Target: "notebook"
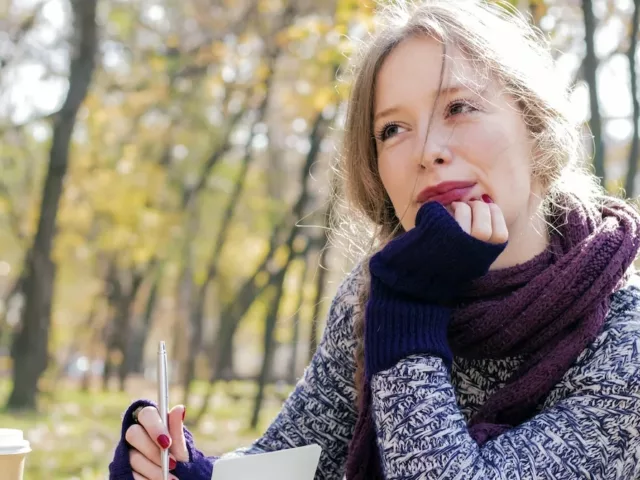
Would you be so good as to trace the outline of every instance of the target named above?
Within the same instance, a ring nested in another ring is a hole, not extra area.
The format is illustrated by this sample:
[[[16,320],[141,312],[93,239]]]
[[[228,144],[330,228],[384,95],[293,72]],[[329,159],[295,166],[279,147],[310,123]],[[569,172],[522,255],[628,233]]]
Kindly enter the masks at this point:
[[[318,466],[321,449],[319,445],[314,444],[306,446],[272,452],[225,458],[218,459],[214,464],[211,480],[313,480]]]

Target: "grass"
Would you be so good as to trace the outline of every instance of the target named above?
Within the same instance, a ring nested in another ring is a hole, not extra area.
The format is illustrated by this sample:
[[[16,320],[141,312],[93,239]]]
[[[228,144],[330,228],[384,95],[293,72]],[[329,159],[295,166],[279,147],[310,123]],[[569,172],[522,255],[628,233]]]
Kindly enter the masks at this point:
[[[108,478],[108,466],[120,434],[121,415],[132,400],[143,397],[155,398],[155,386],[139,379],[129,383],[127,392],[104,392],[94,389],[90,392],[81,392],[75,384],[68,382],[58,385],[53,395],[45,395],[39,400],[39,413],[0,412],[0,426],[4,428],[18,428],[23,430],[33,450],[27,459],[25,478],[31,480],[103,480]],[[210,402],[209,412],[200,423],[199,427],[193,431],[198,447],[208,455],[217,455],[247,445],[261,434],[280,409],[283,400],[290,390],[290,386],[268,389],[259,427],[255,431],[248,428],[255,385],[247,382],[231,382],[216,386]],[[186,416],[199,410],[206,385],[195,385],[193,399],[189,406]],[[0,380],[0,398],[6,399],[11,387],[8,382]],[[177,400],[183,398],[180,391],[172,390],[171,397]]]

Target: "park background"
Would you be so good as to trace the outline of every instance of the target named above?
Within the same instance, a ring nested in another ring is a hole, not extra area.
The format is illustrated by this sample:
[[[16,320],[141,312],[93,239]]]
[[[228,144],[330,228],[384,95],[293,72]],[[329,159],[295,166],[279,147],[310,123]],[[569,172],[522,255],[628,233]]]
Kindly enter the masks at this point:
[[[329,228],[358,232],[354,225],[334,221],[346,206],[331,199],[340,178],[335,174],[349,84],[347,58],[375,27],[376,5],[366,0],[0,0],[0,405],[0,426],[22,428],[34,449],[27,462],[27,479],[103,480],[119,433],[120,416],[132,398],[155,395],[155,353],[158,339],[168,343],[172,377],[171,403],[185,402],[199,446],[209,454],[219,454],[250,443],[273,418],[312,355],[323,330],[326,312],[339,281],[361,253]],[[560,78],[573,88],[572,99],[583,122],[590,165],[612,194],[635,199],[640,192],[639,160],[638,14],[640,0],[515,0],[510,2],[546,34],[553,46]]]

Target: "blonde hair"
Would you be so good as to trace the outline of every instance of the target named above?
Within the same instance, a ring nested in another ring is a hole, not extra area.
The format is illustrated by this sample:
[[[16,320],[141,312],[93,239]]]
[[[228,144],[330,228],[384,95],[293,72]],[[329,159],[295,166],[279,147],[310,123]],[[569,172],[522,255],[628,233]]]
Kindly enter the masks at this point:
[[[456,47],[475,68],[499,83],[515,101],[521,112],[534,146],[531,171],[544,193],[540,213],[546,217],[562,194],[571,193],[590,205],[599,205],[604,195],[597,178],[586,169],[581,126],[573,117],[567,90],[558,84],[550,49],[543,37],[518,11],[506,4],[487,3],[469,0],[427,0],[419,2],[395,2],[381,9],[378,31],[369,39],[361,43],[365,46],[355,60],[351,77],[352,89],[347,111],[340,170],[343,181],[342,192],[351,213],[355,212],[374,229],[359,230],[371,232],[369,245],[364,245],[362,235],[355,235],[351,242],[359,243],[358,249],[370,256],[375,243],[378,247],[403,231],[378,173],[376,147],[373,128],[374,98],[377,75],[384,61],[399,43],[410,37],[427,36],[441,42],[445,53],[448,46]],[[364,284],[364,291],[360,292],[360,312],[355,321],[355,334],[358,339],[356,384],[361,385],[363,357],[364,304],[368,296],[368,287]],[[362,263],[366,279],[368,257]],[[354,221],[342,222],[353,230]]]

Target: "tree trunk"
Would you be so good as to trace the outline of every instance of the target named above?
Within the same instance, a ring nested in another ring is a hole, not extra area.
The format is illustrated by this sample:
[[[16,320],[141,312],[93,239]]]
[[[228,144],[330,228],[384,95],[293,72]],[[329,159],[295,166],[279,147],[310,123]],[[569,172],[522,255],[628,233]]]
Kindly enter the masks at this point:
[[[65,369],[71,362],[74,356],[81,352],[86,351],[86,346],[91,340],[92,332],[93,334],[92,327],[95,325],[98,314],[100,301],[100,294],[97,294],[95,298],[93,299],[91,308],[82,324],[78,328],[78,334],[75,335],[67,352],[64,359],[61,363],[61,368],[58,369],[55,381],[58,382],[62,381],[65,375]]]
[[[132,372],[140,374],[144,372],[144,352],[149,333],[153,324],[153,316],[158,298],[158,293],[162,279],[162,274],[164,265],[160,265],[153,279],[153,282],[149,290],[141,325],[139,333],[136,337],[131,353],[132,357],[131,362],[132,368]]]
[[[104,363],[102,375],[102,390],[106,393],[109,389],[109,381],[112,375],[114,370],[114,366],[110,356],[110,351],[107,349],[106,355],[103,363]]]
[[[278,241],[281,237],[285,225],[283,221],[273,231],[270,238],[268,252],[250,277],[248,277],[239,289],[234,299],[223,307],[220,316],[220,322],[214,338],[211,361],[212,369],[210,383],[225,376],[225,369],[232,365],[233,349],[233,339],[240,321],[251,306],[254,300],[263,294],[265,286],[259,286],[256,282],[258,275],[267,269],[267,265],[271,262],[278,246]]]
[[[195,304],[191,306],[190,317],[190,326],[188,347],[183,380],[183,404],[188,405],[189,396],[192,383],[195,377],[195,367],[197,358],[201,351],[203,330],[203,321],[208,284],[206,283],[199,288]]]
[[[265,328],[263,348],[264,348],[262,366],[258,381],[258,391],[256,395],[250,425],[250,429],[256,429],[259,419],[264,397],[264,390],[270,374],[274,351],[274,344],[273,337],[279,314],[284,287],[284,279],[290,264],[293,257],[290,255],[285,267],[281,269],[279,273],[273,279],[275,290],[265,321]]]
[[[83,374],[81,380],[80,387],[80,391],[84,393],[89,393],[91,386],[92,371],[91,367],[93,362],[93,356],[88,356],[88,368]]]
[[[119,314],[116,323],[114,348],[121,352],[121,356],[122,360],[119,366],[118,370],[119,390],[124,393],[126,380],[131,370],[131,349],[133,345],[132,339],[134,338],[135,332],[131,325],[132,313],[132,308],[141,285],[145,277],[145,273],[132,271],[131,277],[130,289],[123,297],[118,305],[118,310]]]
[[[321,250],[318,269],[319,269],[316,279],[315,297],[313,303],[314,307],[308,345],[308,362],[310,362],[317,348],[318,342],[318,335],[321,303],[323,298],[326,286],[326,275],[327,271],[326,264],[328,253],[330,249],[327,241]]]
[[[625,188],[626,196],[632,199],[635,195],[635,184],[640,156],[640,98],[640,90],[638,87],[638,79],[636,63],[636,57],[640,19],[640,0],[635,0],[634,5],[634,11],[632,17],[632,30],[628,55],[632,101],[633,105],[633,132],[628,161],[628,169]]]
[[[108,390],[108,386],[111,375],[117,372],[112,360],[113,353],[119,354],[120,360],[117,370],[120,391],[124,391],[127,377],[131,369],[130,360],[130,351],[133,344],[132,339],[134,332],[131,325],[132,307],[140,287],[145,276],[145,272],[137,272],[132,269],[125,274],[119,273],[115,262],[111,264],[108,276],[109,289],[107,294],[112,313],[107,329],[107,335],[105,361],[105,368],[103,374],[103,390]]]
[[[81,384],[81,390],[84,392],[89,392],[91,385],[91,381],[93,377],[92,365],[97,357],[96,351],[97,351],[100,344],[100,330],[96,323],[98,324],[97,313],[92,320],[92,333],[84,349],[87,353],[89,367],[84,373]]]
[[[327,232],[332,219],[334,203],[331,198],[323,215],[324,221],[324,229],[322,229],[322,236],[315,241],[321,242],[320,253],[318,261],[318,267],[319,271],[316,278],[315,298],[313,302],[314,310],[312,315],[308,346],[308,363],[310,363],[318,345],[318,335],[320,316],[320,307],[326,286],[327,263],[328,255],[330,248],[329,238]],[[336,176],[331,178],[332,187],[337,187],[336,182]]]
[[[12,287],[8,289],[8,293],[4,297],[1,303],[5,307],[0,313],[0,347],[10,343],[11,335],[11,329],[6,320],[7,313],[9,309],[10,304],[14,298],[23,293],[24,285],[24,272],[15,281]]]
[[[188,342],[190,326],[189,321],[194,291],[193,255],[192,250],[193,248],[192,239],[196,237],[199,226],[199,215],[196,201],[186,205],[186,213],[187,217],[181,255],[182,259],[181,272],[178,278],[177,291],[177,310],[173,327],[173,335],[172,358],[180,362],[180,372],[177,372],[179,378],[184,378],[188,353]]]
[[[114,370],[111,351],[114,333],[112,331],[116,322],[117,312],[115,306],[123,295],[121,291],[121,284],[118,278],[118,272],[115,259],[112,258],[108,265],[105,280],[105,289],[108,308],[108,319],[105,326],[105,354],[102,381],[102,391],[109,391],[109,382]]]
[[[287,380],[290,384],[294,384],[296,381],[296,372],[300,335],[301,311],[304,304],[304,292],[307,281],[308,272],[312,269],[309,268],[310,259],[313,255],[312,250],[304,259],[304,263],[300,278],[296,308],[293,320],[292,338],[290,343],[291,353],[287,370]]]
[[[596,175],[601,179],[602,186],[606,189],[605,161],[604,142],[602,132],[602,123],[598,95],[597,79],[598,61],[595,51],[595,29],[596,31],[595,18],[593,12],[592,0],[583,0],[582,5],[584,18],[586,51],[586,56],[584,62],[584,74],[589,87],[590,108],[591,112],[589,124],[590,129],[594,137],[594,150],[593,161]]]
[[[293,325],[291,341],[290,343],[291,351],[286,377],[289,384],[295,384],[297,380],[297,361],[299,354],[300,326],[301,319],[300,310],[302,306],[302,296],[299,296],[298,310],[297,310],[293,320]],[[304,284],[304,280],[300,289],[302,294]]]
[[[198,425],[206,413],[208,408],[210,399],[216,382],[229,374],[228,369],[232,368],[233,346],[233,339],[241,318],[251,305],[255,299],[261,295],[265,287],[254,289],[256,276],[264,270],[258,268],[241,289],[240,293],[228,307],[224,309],[220,317],[220,321],[210,353],[211,374],[209,380],[209,384],[199,411],[196,415],[192,417],[191,425]]]
[[[55,234],[56,220],[65,177],[68,166],[70,145],[78,111],[87,94],[95,66],[95,55],[97,47],[96,0],[75,0],[71,2],[75,28],[74,50],[71,61],[69,87],[63,106],[55,117],[47,176],[45,180],[38,225],[31,251],[30,260],[26,267],[24,290],[26,298],[21,327],[15,336],[12,350],[13,364],[13,388],[7,404],[7,408],[20,408],[35,409],[39,378],[48,366],[48,347],[51,317],[51,308],[56,268],[50,257]]]

